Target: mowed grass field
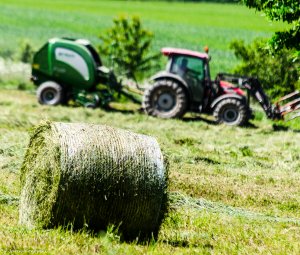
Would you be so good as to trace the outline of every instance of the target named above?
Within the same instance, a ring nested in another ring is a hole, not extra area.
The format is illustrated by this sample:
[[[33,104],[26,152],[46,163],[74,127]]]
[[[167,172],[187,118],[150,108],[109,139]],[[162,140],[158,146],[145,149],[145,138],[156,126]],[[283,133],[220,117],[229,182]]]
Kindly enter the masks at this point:
[[[0,254],[221,254],[300,254],[300,156],[299,152],[300,140],[300,121],[274,124],[266,119],[263,112],[258,111],[251,125],[245,128],[215,125],[210,116],[187,115],[183,120],[163,120],[149,117],[137,111],[138,105],[113,105],[123,111],[109,112],[99,109],[94,110],[81,108],[63,107],[46,107],[38,104],[33,91],[22,91],[2,88],[0,82]],[[158,240],[145,244],[121,242],[112,229],[98,233],[91,233],[88,229],[75,232],[61,229],[41,230],[30,230],[18,225],[18,204],[20,189],[19,171],[29,140],[29,134],[32,127],[45,120],[71,122],[82,122],[104,124],[136,132],[154,136],[170,159],[170,180],[169,191],[171,203],[170,210],[160,230]],[[139,15],[146,27],[154,32],[153,51],[157,51],[164,46],[183,47],[200,51],[206,43],[211,48],[213,74],[220,71],[230,71],[237,63],[228,47],[232,39],[243,39],[248,42],[259,36],[268,37],[276,30],[284,28],[283,25],[270,23],[259,14],[239,5],[122,1],[68,1],[0,0],[0,51],[9,50],[16,51],[21,40],[28,39],[38,49],[48,38],[61,36],[89,38],[95,46],[101,42],[96,36],[112,25],[112,18],[121,15]]]
[[[287,130],[274,131],[273,123],[264,118],[262,112],[258,112],[250,127],[245,128],[214,125],[209,118],[201,120],[196,116],[188,116],[183,120],[165,120],[149,117],[136,111],[107,112],[100,109],[93,110],[82,108],[39,106],[33,92],[10,90],[0,90],[0,123],[0,254],[92,254],[96,253],[105,254],[300,254],[300,179],[299,130],[291,125]],[[29,132],[32,126],[39,124],[43,120],[96,123],[109,125],[156,137],[163,151],[170,157],[170,181],[169,190],[171,202],[171,208],[160,230],[158,240],[143,244],[121,242],[113,231],[94,233],[84,230],[76,232],[59,229],[45,230],[30,230],[18,225],[18,199],[20,191],[19,171],[29,138]]]
[[[88,38],[95,46],[100,43],[98,36],[111,26],[113,18],[122,15],[136,15],[140,17],[145,27],[154,33],[155,37],[153,41],[153,52],[159,52],[161,47],[181,47],[201,51],[206,44],[210,47],[212,58],[212,74],[229,71],[238,63],[229,47],[229,43],[234,39],[240,39],[250,42],[257,37],[269,37],[274,31],[284,29],[284,25],[279,23],[271,23],[259,13],[240,5],[201,3],[192,3],[137,1],[112,1],[90,0],[83,1],[79,0],[70,1],[50,0],[37,1],[33,0],[13,0],[9,1],[0,0],[0,52],[9,49],[13,51],[17,50],[21,40],[28,39],[37,49],[50,38],[59,37]]]

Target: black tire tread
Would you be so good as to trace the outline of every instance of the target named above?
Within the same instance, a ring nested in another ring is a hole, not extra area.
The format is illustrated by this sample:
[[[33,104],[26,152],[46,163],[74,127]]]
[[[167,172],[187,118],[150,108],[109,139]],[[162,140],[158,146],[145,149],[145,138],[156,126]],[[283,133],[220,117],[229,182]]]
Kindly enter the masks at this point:
[[[47,82],[43,82],[38,88],[36,92],[36,95],[39,103],[43,105],[58,105],[63,103],[64,101],[64,92],[62,86],[55,82],[51,81],[45,81]],[[43,101],[42,96],[43,92],[49,88],[51,88],[57,91],[57,98],[54,103],[48,104]]]
[[[144,110],[147,114],[155,117],[166,118],[181,118],[185,113],[187,109],[188,100],[184,88],[177,82],[173,80],[167,79],[161,79],[154,82],[153,86],[151,86],[146,89],[143,96],[143,101],[142,106]],[[160,88],[164,88],[171,89],[176,92],[176,104],[174,108],[168,113],[163,113],[154,108],[153,96]]]
[[[217,123],[221,124],[222,123],[229,125],[233,125],[242,126],[246,124],[249,120],[249,111],[250,113],[248,106],[242,101],[238,99],[234,98],[228,98],[219,102],[216,106],[213,112],[213,116],[215,117]],[[237,108],[239,113],[239,116],[237,120],[232,123],[225,122],[222,118],[221,114],[224,107],[229,106],[227,105],[231,105]]]

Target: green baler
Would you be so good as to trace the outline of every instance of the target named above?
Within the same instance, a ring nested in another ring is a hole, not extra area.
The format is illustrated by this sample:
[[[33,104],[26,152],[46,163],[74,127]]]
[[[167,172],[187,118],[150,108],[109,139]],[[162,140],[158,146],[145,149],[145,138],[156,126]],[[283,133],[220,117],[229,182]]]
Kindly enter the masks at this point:
[[[48,41],[34,56],[32,67],[32,80],[37,87],[37,96],[39,103],[49,105],[55,105],[67,103],[68,101],[72,100],[78,104],[90,107],[94,107],[107,104],[111,99],[113,91],[121,91],[121,85],[117,80],[113,72],[104,66],[103,66],[100,58],[96,51],[89,41],[81,39],[76,40],[72,39],[67,39],[53,38]]]

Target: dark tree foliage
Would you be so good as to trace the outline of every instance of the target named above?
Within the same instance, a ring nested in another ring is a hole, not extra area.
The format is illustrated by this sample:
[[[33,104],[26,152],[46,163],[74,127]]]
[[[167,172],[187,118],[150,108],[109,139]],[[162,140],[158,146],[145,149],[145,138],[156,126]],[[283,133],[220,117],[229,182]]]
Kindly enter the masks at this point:
[[[132,17],[131,20],[125,17],[121,17],[113,19],[113,26],[104,34],[100,36],[102,43],[99,47],[99,52],[110,59],[111,67],[119,74],[124,74],[130,79],[143,78],[144,74],[159,63],[158,59],[161,54],[150,54],[150,48],[153,37],[152,33],[142,27],[141,20],[137,17]]]
[[[289,49],[296,49],[299,54],[300,48],[300,0],[242,0],[247,7],[254,8],[259,11],[263,11],[271,20],[274,20],[286,22],[291,25],[290,30],[283,32],[276,32],[271,41],[271,44],[276,51],[285,47]]]
[[[35,52],[32,46],[29,42],[25,41],[21,44],[20,50],[19,57],[21,61],[21,62],[26,63],[31,63],[33,58],[33,56]]]
[[[300,85],[298,80],[300,73],[299,69],[300,63],[295,61],[293,53],[285,48],[279,50],[273,55],[269,54],[269,51],[266,47],[266,41],[257,39],[251,45],[247,45],[242,41],[233,41],[230,46],[234,51],[236,57],[241,60],[241,64],[235,68],[234,73],[258,77],[264,89],[271,98],[275,98],[294,91],[299,88]]]

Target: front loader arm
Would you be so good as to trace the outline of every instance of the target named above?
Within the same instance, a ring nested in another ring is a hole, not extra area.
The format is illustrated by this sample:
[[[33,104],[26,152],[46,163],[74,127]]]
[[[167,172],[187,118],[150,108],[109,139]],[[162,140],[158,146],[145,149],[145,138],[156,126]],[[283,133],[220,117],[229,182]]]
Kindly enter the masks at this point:
[[[295,111],[300,110],[300,92],[296,91],[285,96],[281,98],[273,105],[270,101],[268,97],[265,93],[258,79],[254,77],[251,77],[236,75],[222,73],[218,74],[217,78],[223,80],[236,84],[240,87],[246,89],[250,95],[256,99],[259,103],[265,112],[268,118],[276,120],[284,119],[286,115],[291,114],[288,120],[294,119],[295,118],[300,117],[300,112],[295,113]]]
[[[281,115],[279,113],[278,109],[272,105],[268,97],[265,93],[258,79],[256,78],[251,77],[249,78],[244,78],[242,82],[241,86],[249,91],[252,96],[257,100],[265,112],[268,118],[273,119],[282,119]]]
[[[287,121],[295,118],[300,117],[300,114],[298,110],[300,110],[300,91],[295,91],[289,94],[282,97],[272,105],[269,100],[262,87],[258,79],[253,77],[245,79],[242,86],[249,90],[253,97],[255,97],[260,104],[264,110],[268,118],[275,120],[286,119],[284,118],[288,115]]]

